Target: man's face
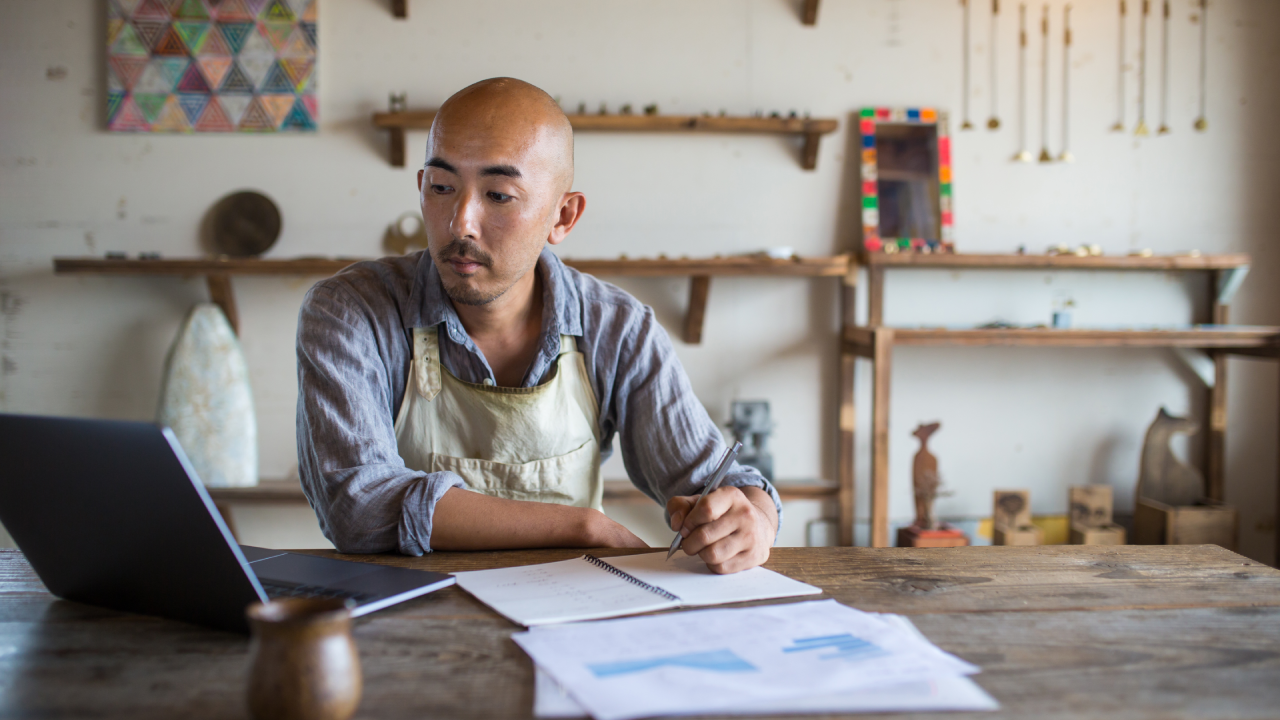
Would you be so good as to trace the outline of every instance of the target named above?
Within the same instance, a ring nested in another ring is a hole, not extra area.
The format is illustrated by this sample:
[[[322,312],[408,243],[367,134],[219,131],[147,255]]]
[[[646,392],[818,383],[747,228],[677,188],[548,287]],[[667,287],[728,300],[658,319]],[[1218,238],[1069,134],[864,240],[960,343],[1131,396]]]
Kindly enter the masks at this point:
[[[560,201],[564,194],[554,156],[547,152],[536,131],[519,131],[500,127],[476,128],[464,123],[444,123],[433,130],[428,151],[428,164],[419,174],[421,208],[430,251],[447,293],[456,304],[484,305],[502,296],[533,268],[557,217]]]

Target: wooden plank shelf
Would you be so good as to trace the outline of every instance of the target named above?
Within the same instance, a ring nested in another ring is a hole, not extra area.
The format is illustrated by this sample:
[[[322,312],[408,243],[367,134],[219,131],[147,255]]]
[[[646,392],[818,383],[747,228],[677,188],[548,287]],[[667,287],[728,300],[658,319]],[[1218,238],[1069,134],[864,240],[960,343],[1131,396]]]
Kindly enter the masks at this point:
[[[817,16],[820,0],[803,0],[801,8],[801,21],[803,25],[810,26],[816,25]],[[408,0],[391,0],[391,8],[392,16],[397,19],[408,19]]]
[[[711,277],[846,277],[851,267],[851,256],[773,258],[760,254],[700,258],[674,258],[564,259],[565,264],[591,275],[625,277],[690,277],[690,301],[681,336],[687,344],[700,344]],[[238,332],[238,311],[230,281],[232,275],[269,276],[332,275],[353,264],[368,259],[313,257],[272,259],[223,257],[156,259],[109,259],[98,257],[54,257],[54,272],[60,274],[77,274],[206,277],[212,300],[222,307],[234,329]]]
[[[612,114],[569,114],[568,118],[575,131],[596,132],[689,132],[779,134],[800,136],[803,141],[800,160],[803,169],[815,170],[821,136],[835,131],[839,124],[836,119],[677,115]],[[374,126],[390,133],[389,160],[392,167],[405,167],[405,133],[409,130],[428,130],[435,116],[435,110],[419,110],[398,112],[377,112],[372,117]]]
[[[1020,346],[1043,347],[1118,347],[1211,349],[1229,352],[1233,350],[1258,350],[1275,352],[1280,350],[1280,327],[1258,326],[1205,325],[1180,328],[1139,330],[1101,329],[1006,328],[996,329],[894,328],[849,327],[844,334],[849,351],[862,357],[873,357],[877,331],[882,338],[890,336],[893,346]]]
[[[1251,260],[1248,254],[1132,256],[1019,255],[1015,254],[917,253],[861,253],[858,261],[869,267],[900,268],[986,269],[1027,269],[1136,270],[1149,271],[1158,270],[1183,271],[1232,269],[1249,266]]]

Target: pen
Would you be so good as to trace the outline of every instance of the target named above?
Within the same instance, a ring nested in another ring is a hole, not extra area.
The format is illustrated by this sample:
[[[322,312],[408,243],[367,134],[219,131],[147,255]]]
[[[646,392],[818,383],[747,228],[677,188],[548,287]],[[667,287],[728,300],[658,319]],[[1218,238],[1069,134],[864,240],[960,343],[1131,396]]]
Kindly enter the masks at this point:
[[[732,464],[742,446],[741,442],[737,442],[727,450],[725,455],[712,478],[705,486],[694,505],[689,511],[689,515],[697,508],[703,497],[718,487]],[[668,560],[682,544],[683,535],[677,530],[676,535],[671,544],[666,559]]]

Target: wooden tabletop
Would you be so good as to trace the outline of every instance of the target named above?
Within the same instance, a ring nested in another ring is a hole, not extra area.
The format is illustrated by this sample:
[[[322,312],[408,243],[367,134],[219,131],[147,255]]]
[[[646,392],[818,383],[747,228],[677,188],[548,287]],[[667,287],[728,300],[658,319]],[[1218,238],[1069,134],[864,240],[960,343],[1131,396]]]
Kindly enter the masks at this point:
[[[984,668],[975,679],[1003,705],[1001,711],[974,717],[1165,718],[1273,717],[1280,713],[1280,572],[1218,547],[1094,547],[1050,546],[937,549],[776,548],[768,567],[821,588],[831,597],[862,610],[905,613],[940,647]],[[0,551],[0,717],[243,718],[248,639],[170,621],[122,614],[52,598],[17,551]],[[533,665],[509,637],[520,629],[455,587],[356,620],[355,632],[364,672],[365,692],[358,718],[530,718]],[[491,553],[439,553],[419,559],[394,556],[350,557],[380,564],[449,571],[551,561],[580,555],[580,550]]]

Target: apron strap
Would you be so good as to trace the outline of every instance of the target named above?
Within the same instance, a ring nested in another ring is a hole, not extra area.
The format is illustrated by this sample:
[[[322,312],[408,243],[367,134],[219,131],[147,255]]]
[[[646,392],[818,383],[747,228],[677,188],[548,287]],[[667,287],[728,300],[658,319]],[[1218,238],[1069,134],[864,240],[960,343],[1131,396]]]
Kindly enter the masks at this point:
[[[560,350],[558,354],[558,357],[577,352],[578,348],[576,339],[573,335],[563,334],[560,337]]]
[[[441,366],[439,352],[438,327],[414,328],[414,359],[416,386],[417,392],[429,402],[441,392]]]

